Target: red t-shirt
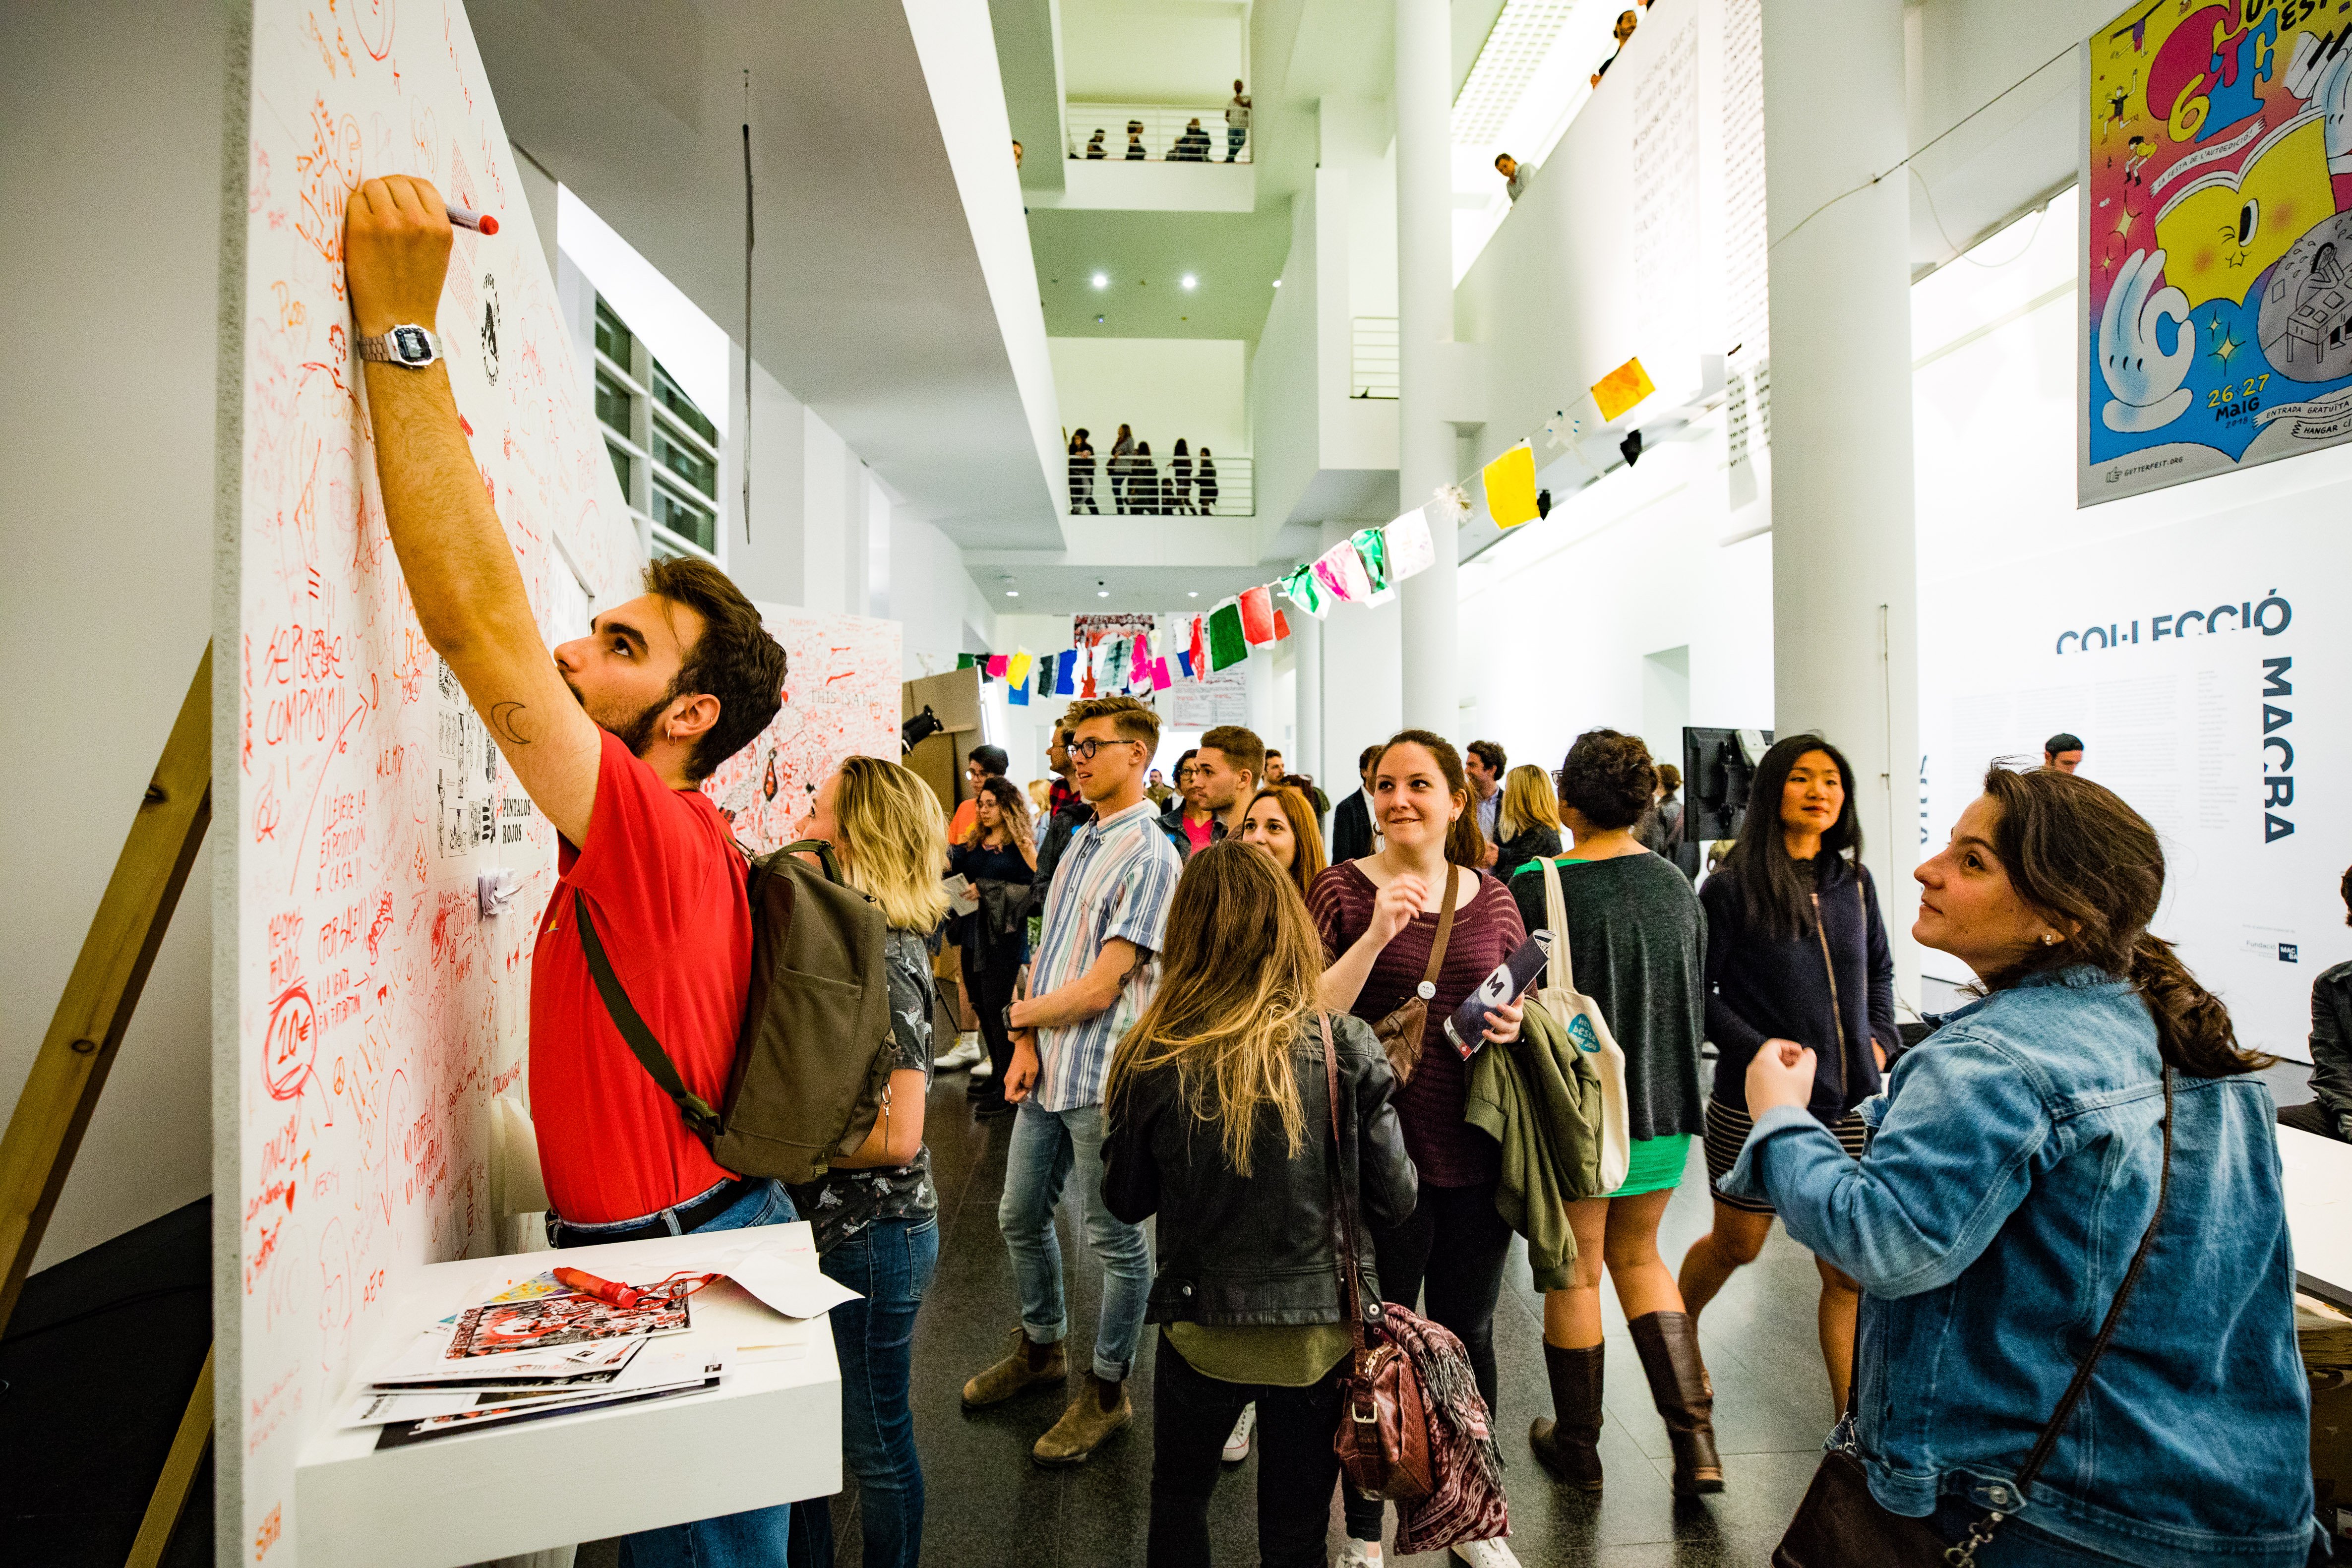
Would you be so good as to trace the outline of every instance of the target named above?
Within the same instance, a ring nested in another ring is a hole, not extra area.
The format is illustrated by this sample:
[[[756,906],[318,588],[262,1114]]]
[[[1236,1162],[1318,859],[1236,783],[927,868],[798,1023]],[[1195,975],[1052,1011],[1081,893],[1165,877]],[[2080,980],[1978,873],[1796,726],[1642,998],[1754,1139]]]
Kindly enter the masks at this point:
[[[559,884],[544,914],[533,952],[530,1048],[531,1106],[547,1191],[555,1211],[567,1220],[592,1225],[642,1217],[690,1199],[731,1177],[709,1155],[613,1025],[586,963],[574,917],[573,890],[584,895],[606,955],[631,1000],[692,1090],[716,1107],[724,1097],[749,985],[752,937],[742,859],[712,801],[699,789],[672,790],[612,733],[605,732],[586,844],[559,843]]]
[[[1179,820],[1189,841],[1192,852],[1197,853],[1206,848],[1211,841],[1216,818],[1213,816],[1205,816],[1196,823],[1180,813]]]

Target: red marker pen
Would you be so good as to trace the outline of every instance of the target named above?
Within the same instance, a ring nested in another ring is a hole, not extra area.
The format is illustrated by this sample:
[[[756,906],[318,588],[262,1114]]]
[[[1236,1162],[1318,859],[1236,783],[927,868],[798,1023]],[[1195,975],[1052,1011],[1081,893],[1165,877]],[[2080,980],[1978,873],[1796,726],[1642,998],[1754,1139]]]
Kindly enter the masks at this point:
[[[557,1281],[580,1293],[589,1295],[620,1308],[633,1308],[645,1300],[647,1293],[627,1285],[607,1280],[578,1269],[560,1267],[551,1271]]]
[[[495,216],[478,214],[454,204],[446,204],[446,215],[449,222],[454,226],[474,230],[485,236],[494,236],[499,231],[499,222]]]

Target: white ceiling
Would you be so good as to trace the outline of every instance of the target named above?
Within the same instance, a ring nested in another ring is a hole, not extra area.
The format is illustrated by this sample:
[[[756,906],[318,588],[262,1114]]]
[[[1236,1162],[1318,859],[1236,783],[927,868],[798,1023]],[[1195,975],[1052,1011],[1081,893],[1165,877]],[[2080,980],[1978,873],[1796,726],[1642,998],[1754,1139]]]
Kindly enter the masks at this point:
[[[733,337],[743,334],[743,69],[751,70],[752,160],[758,192],[752,324],[754,356],[845,438],[892,490],[960,544],[1016,549],[1057,543],[1056,505],[1039,451],[1035,393],[1025,402],[994,296],[903,5],[892,4],[772,5],[748,0],[473,0],[469,12],[509,135],[591,205]]]

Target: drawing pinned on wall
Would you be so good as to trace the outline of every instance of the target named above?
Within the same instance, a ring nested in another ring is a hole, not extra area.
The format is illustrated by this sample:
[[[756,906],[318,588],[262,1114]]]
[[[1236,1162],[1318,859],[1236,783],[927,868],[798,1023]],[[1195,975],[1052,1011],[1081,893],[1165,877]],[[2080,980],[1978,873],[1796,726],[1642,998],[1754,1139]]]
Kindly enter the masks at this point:
[[[436,328],[478,468],[550,645],[584,634],[591,600],[634,595],[640,558],[463,9],[454,3],[253,1],[249,75],[231,95],[229,145],[245,144],[245,180],[225,218],[225,275],[241,280],[241,376],[217,423],[235,479],[222,499],[215,811],[217,870],[237,910],[215,938],[235,950],[214,1070],[224,1087],[215,1190],[237,1206],[238,1242],[219,1261],[239,1310],[218,1317],[220,1560],[287,1563],[301,1553],[293,1466],[404,1269],[496,1248],[490,1100],[522,1084],[531,920],[484,918],[480,880],[496,872],[520,909],[541,908],[554,887],[554,835],[509,772],[461,689],[422,637],[389,545],[352,337],[341,258],[344,205],[363,178],[397,172],[425,176],[451,201],[504,216],[497,235],[458,231]]]
[[[2088,505],[2352,440],[2352,55],[2337,9],[2305,0],[2248,0],[2243,5],[2141,0],[2089,39],[2089,114],[2083,165],[2083,350],[2090,368],[2078,423],[2078,504]]]
[[[897,621],[838,615],[821,615],[788,606],[760,605],[763,624],[787,652],[783,706],[759,738],[715,771],[701,785],[730,824],[739,840],[758,853],[772,850],[798,837],[797,826],[824,781],[847,755],[868,755],[897,762],[900,755],[900,689],[902,628]]]

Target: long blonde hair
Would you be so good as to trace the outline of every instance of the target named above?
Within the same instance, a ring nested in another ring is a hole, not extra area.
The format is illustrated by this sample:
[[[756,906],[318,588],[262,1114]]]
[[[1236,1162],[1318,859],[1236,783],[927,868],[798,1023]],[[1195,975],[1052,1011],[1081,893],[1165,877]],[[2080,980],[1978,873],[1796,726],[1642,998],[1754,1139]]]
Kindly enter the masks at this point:
[[[839,764],[834,816],[838,834],[835,843],[845,882],[876,899],[892,927],[927,934],[945,917],[950,902],[942,882],[946,868],[946,822],[935,795],[918,776],[898,763],[866,756],[851,756]]]
[[[1160,984],[1139,1022],[1116,1047],[1105,1096],[1116,1120],[1123,1092],[1142,1073],[1171,1066],[1179,1076],[1179,1094],[1194,1118],[1218,1128],[1223,1158],[1235,1173],[1248,1177],[1260,1110],[1271,1106],[1286,1137],[1287,1157],[1297,1158],[1307,1146],[1305,1113],[1293,1059],[1301,1029],[1313,1016],[1324,958],[1322,943],[1301,896],[1280,867],[1255,847],[1229,837],[1190,858],[1170,907]]]
[[[1509,769],[1505,780],[1497,828],[1501,837],[1510,839],[1538,825],[1560,830],[1561,825],[1558,813],[1556,791],[1551,778],[1543,768],[1530,763]]]

